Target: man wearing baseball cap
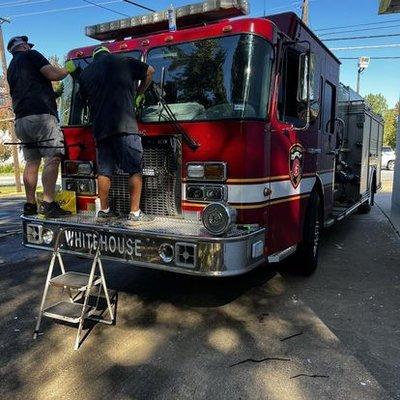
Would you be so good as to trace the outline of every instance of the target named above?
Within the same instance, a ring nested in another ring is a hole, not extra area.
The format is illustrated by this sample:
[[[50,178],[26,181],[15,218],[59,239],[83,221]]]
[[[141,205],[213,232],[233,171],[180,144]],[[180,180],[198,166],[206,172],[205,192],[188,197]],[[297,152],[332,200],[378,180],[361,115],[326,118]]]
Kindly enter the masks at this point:
[[[80,94],[83,100],[88,102],[93,122],[93,134],[97,145],[98,173],[98,185],[101,208],[98,214],[98,218],[106,220],[114,216],[113,210],[110,210],[108,198],[112,177],[118,168],[129,175],[129,182],[131,202],[131,210],[128,219],[134,222],[151,222],[154,217],[144,214],[140,209],[140,202],[142,186],[142,167],[143,149],[136,119],[136,111],[144,100],[144,93],[152,81],[154,71],[153,67],[133,58],[114,55],[104,46],[99,46],[93,50],[93,62],[83,70],[79,78],[80,88]]]
[[[15,116],[15,129],[17,138],[23,143],[29,143],[22,146],[26,165],[24,171],[24,183],[26,195],[26,201],[23,211],[24,215],[33,215],[38,213],[35,197],[39,168],[42,157],[44,161],[44,167],[42,175],[42,180],[44,191],[43,201],[39,208],[39,213],[47,217],[57,218],[68,214],[54,200],[56,183],[61,157],[64,153],[64,144],[63,135],[58,123],[58,117],[56,99],[56,95],[53,90],[51,81],[60,81],[75,69],[73,64],[66,66],[69,68],[61,68],[51,65],[47,59],[40,53],[31,49],[34,45],[28,41],[28,36],[15,36],[8,41],[7,49],[13,56],[7,71],[7,75]]]

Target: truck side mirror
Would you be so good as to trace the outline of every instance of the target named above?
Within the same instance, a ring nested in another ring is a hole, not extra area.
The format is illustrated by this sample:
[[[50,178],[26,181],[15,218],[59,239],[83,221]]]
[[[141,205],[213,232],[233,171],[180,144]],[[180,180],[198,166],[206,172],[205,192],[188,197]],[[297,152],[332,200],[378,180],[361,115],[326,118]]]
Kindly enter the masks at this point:
[[[299,57],[299,69],[298,82],[297,101],[303,104],[307,111],[307,124],[315,122],[318,117],[320,111],[320,107],[319,102],[314,95],[315,87],[315,79],[316,59],[315,55],[309,51],[302,53]]]
[[[297,98],[297,102],[308,102],[310,95],[310,86],[309,71],[309,67],[310,61],[309,52],[304,53],[300,54],[299,59],[298,83]]]

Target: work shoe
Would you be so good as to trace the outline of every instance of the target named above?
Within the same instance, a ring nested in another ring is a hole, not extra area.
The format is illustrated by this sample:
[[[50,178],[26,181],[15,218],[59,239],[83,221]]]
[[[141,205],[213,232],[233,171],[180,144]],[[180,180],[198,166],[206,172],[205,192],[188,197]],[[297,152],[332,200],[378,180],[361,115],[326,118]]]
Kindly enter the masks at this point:
[[[147,215],[141,211],[140,210],[140,214],[137,216],[136,216],[131,212],[128,217],[128,220],[134,222],[151,222],[155,220],[155,217]]]
[[[59,218],[67,216],[68,216],[72,213],[69,211],[63,210],[59,205],[58,203],[54,201],[50,203],[43,201],[40,205],[39,210],[39,214],[43,215],[46,218]]]
[[[36,215],[37,213],[37,204],[35,203],[25,203],[23,209],[23,215],[25,216],[29,216]]]

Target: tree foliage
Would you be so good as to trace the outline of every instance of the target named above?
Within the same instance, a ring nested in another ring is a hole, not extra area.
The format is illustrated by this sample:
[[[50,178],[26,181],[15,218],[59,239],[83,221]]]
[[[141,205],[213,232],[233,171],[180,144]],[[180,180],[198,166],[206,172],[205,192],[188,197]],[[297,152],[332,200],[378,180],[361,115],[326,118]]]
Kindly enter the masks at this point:
[[[388,145],[393,148],[397,147],[396,146],[397,121],[397,114],[396,109],[390,109],[385,113],[384,138],[384,143]]]
[[[385,145],[391,146],[393,148],[397,147],[396,146],[397,122],[397,118],[399,114],[399,109],[400,103],[396,103],[395,107],[391,109],[388,106],[386,98],[380,93],[378,94],[368,94],[365,98],[366,101],[370,106],[374,112],[374,113],[379,114],[384,118],[384,136],[383,140]]]
[[[374,112],[375,113],[380,115],[384,117],[389,108],[388,105],[386,98],[380,93],[378,94],[369,94],[365,96],[365,100],[370,106]]]

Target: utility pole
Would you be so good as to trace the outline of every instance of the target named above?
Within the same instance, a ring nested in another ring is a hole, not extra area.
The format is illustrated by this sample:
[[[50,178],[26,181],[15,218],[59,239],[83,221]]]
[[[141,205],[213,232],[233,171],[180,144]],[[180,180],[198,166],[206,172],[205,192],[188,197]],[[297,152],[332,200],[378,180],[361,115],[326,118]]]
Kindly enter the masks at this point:
[[[302,20],[307,26],[309,23],[309,0],[303,0],[302,7]]]
[[[7,68],[5,50],[2,26],[4,22],[10,23],[10,20],[6,18],[0,17],[0,59],[2,66],[4,86],[4,91],[5,107],[7,114],[7,118],[10,118],[9,125],[9,131],[12,143],[18,141],[15,134],[14,123],[14,117],[9,87],[7,79]],[[17,193],[22,191],[20,175],[19,159],[18,152],[18,146],[12,146],[12,150],[14,169],[15,182]]]

